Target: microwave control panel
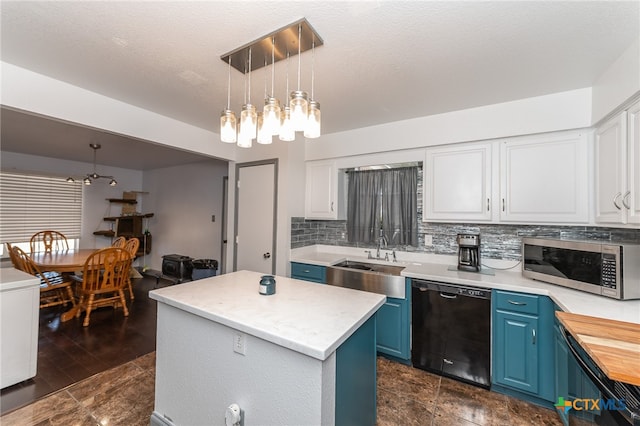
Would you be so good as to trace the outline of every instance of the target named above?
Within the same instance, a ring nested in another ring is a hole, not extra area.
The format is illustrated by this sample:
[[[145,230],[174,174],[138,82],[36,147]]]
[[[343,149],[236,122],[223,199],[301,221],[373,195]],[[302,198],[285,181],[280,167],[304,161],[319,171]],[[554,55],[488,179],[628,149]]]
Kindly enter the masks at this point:
[[[602,286],[608,288],[615,289],[617,286],[617,284],[616,255],[611,254],[603,253],[602,258],[602,271],[601,276],[602,282]]]

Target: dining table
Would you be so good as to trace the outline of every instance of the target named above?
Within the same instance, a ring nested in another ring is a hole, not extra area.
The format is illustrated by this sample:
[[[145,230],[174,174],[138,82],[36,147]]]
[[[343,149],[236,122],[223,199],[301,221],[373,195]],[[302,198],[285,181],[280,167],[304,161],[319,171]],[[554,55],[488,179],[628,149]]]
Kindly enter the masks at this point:
[[[82,270],[84,264],[87,259],[96,249],[76,249],[74,250],[66,250],[39,252],[33,252],[29,254],[30,257],[41,271],[50,271],[62,273],[67,273]]]
[[[89,257],[97,249],[75,249],[73,250],[64,250],[40,252],[33,252],[28,255],[41,271],[51,271],[61,273],[70,273],[82,270],[86,261]],[[61,315],[60,320],[63,322],[70,320],[75,316],[78,310],[77,306],[65,312]]]

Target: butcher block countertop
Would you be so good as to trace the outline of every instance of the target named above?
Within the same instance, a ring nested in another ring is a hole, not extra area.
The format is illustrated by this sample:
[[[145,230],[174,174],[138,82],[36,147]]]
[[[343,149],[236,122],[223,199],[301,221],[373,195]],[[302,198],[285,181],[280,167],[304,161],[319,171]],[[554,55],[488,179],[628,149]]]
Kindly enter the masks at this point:
[[[640,386],[640,335],[640,325],[626,322],[605,319],[565,312],[555,312],[558,318],[562,324],[590,356],[597,365],[610,379]]]

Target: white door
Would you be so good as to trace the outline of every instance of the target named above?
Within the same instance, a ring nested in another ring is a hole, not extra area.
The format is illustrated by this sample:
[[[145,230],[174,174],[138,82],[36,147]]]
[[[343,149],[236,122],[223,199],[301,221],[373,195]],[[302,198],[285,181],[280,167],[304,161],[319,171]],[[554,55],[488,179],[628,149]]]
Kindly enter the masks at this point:
[[[238,164],[236,176],[237,181],[236,190],[236,226],[234,270],[249,270],[267,274],[275,274],[275,236],[277,160],[269,160],[269,162]]]

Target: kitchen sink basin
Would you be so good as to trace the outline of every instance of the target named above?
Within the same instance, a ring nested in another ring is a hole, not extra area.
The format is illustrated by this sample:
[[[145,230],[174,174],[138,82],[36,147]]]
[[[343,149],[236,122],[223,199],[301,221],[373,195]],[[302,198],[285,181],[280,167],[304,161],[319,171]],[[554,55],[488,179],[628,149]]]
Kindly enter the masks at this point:
[[[340,262],[332,266],[338,267],[367,271],[377,272],[383,274],[393,275],[400,276],[400,272],[404,269],[404,266],[387,265],[346,260],[347,261]]]
[[[389,297],[400,298],[405,298],[405,278],[399,275],[405,266],[390,265],[353,261],[347,260],[328,267],[327,268],[327,284],[376,293],[383,294]]]

